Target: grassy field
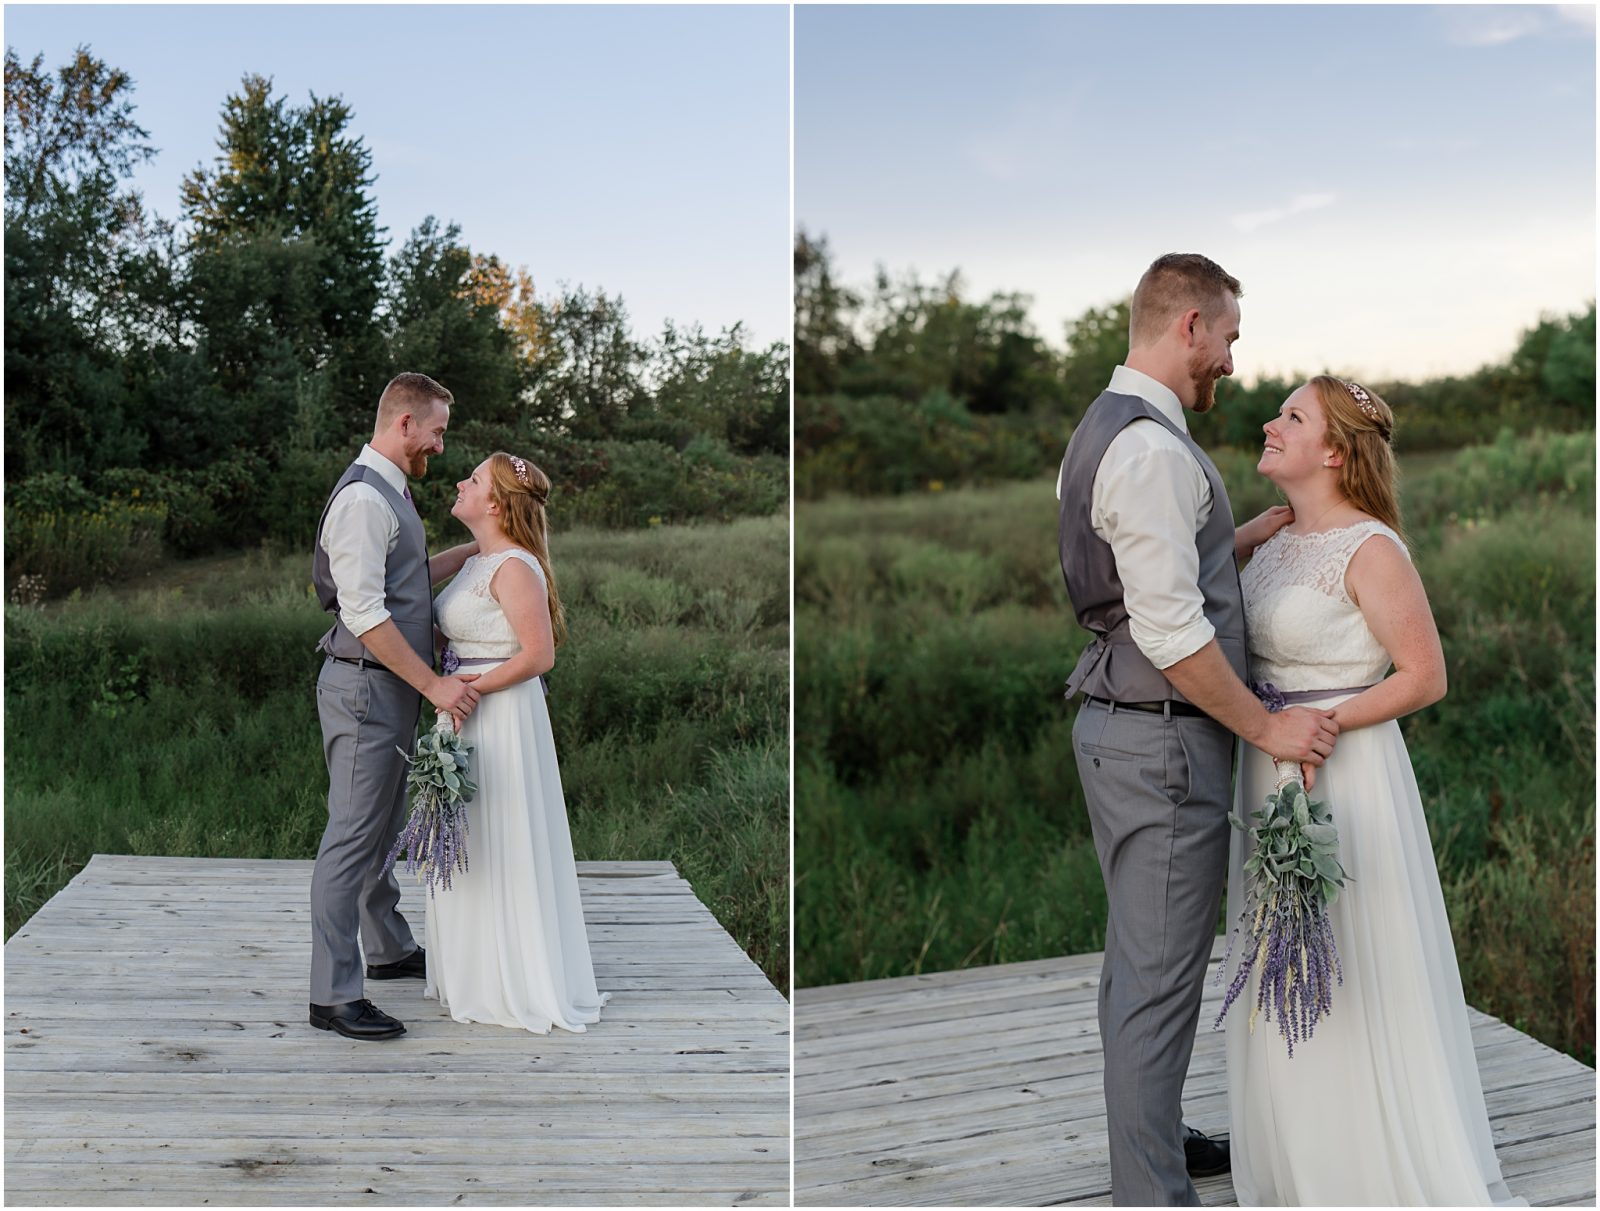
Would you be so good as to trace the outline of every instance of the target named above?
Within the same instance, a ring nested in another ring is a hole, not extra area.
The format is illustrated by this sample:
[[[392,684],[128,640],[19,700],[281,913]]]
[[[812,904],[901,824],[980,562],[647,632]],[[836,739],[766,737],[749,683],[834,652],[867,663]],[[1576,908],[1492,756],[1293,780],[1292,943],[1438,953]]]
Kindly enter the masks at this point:
[[[1086,637],[1071,617],[1056,558],[1056,507],[1050,478],[991,488],[800,504],[796,521],[796,982],[805,987],[1101,949],[1106,902],[1071,754],[1072,706],[1061,691]],[[1441,704],[1402,721],[1424,797],[1470,1002],[1586,1062],[1594,1063],[1594,435],[1538,435],[1406,462],[1406,527],[1444,639],[1451,693]],[[1255,453],[1224,452],[1218,459],[1240,519],[1277,501],[1272,486],[1254,474]]]
[[[267,551],[164,566],[132,586],[51,604],[6,606],[5,925],[8,936],[96,852],[292,858],[313,857],[326,821],[326,781],[313,696],[319,662],[312,649],[327,623],[309,591],[309,557]],[[781,990],[788,991],[787,524],[782,516],[706,526],[558,533],[553,554],[572,633],[551,676],[552,712],[577,857],[581,859],[671,859],[719,919]]]

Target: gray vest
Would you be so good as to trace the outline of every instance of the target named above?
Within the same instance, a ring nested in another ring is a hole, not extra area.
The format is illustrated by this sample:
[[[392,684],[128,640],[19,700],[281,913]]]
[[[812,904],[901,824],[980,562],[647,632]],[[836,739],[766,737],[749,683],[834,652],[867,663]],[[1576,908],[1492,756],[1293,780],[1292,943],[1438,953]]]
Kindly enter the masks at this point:
[[[338,494],[353,482],[364,481],[376,489],[393,510],[399,522],[399,534],[393,550],[387,556],[384,571],[385,605],[398,629],[426,665],[434,664],[433,599],[424,526],[415,508],[392,489],[381,474],[361,464],[352,464],[334,487],[318,523],[313,566],[313,584],[323,608],[334,615],[334,625],[321,639],[316,649],[333,656],[353,659],[371,656],[359,638],[352,634],[338,615],[337,591],[331,574],[329,558],[320,541],[328,510]]]
[[[1142,398],[1106,391],[1094,401],[1070,439],[1063,462],[1060,520],[1060,559],[1068,593],[1080,624],[1094,635],[1067,683],[1067,695],[1081,692],[1094,697],[1124,702],[1187,701],[1134,643],[1112,547],[1093,531],[1091,515],[1094,476],[1109,444],[1126,425],[1140,418],[1152,418],[1178,437],[1202,467],[1214,496],[1208,520],[1195,536],[1204,615],[1214,628],[1219,646],[1241,682],[1247,679],[1245,620],[1234,548],[1234,523],[1225,487],[1213,463],[1191,438]]]

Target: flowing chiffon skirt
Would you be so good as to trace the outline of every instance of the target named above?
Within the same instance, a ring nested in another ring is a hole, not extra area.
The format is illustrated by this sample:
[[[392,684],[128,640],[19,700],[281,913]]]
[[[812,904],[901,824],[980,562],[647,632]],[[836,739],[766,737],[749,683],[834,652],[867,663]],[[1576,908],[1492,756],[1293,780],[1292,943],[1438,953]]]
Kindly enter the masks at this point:
[[[1260,980],[1254,979],[1227,1014],[1226,1039],[1233,1182],[1240,1206],[1452,1206],[1527,1205],[1509,1195],[1495,1157],[1452,937],[1415,778],[1399,727],[1392,721],[1340,734],[1333,756],[1320,768],[1311,798],[1328,803],[1340,836],[1341,859],[1350,879],[1330,912],[1345,982],[1334,989],[1332,1011],[1289,1059],[1277,1022],[1260,1015],[1253,1033],[1247,1028]],[[1242,819],[1261,807],[1275,782],[1271,759],[1243,744],[1234,809]],[[1243,902],[1244,833],[1233,831],[1228,888],[1230,932]],[[1332,706],[1344,696],[1306,705]]]
[[[608,997],[596,989],[549,715],[541,682],[533,679],[484,697],[462,727],[462,741],[473,748],[469,762],[478,793],[468,806],[468,871],[453,874],[451,889],[428,898],[426,919],[427,995],[438,998],[455,1021],[489,1023],[547,1034],[554,1025],[578,1033],[597,1020]]]

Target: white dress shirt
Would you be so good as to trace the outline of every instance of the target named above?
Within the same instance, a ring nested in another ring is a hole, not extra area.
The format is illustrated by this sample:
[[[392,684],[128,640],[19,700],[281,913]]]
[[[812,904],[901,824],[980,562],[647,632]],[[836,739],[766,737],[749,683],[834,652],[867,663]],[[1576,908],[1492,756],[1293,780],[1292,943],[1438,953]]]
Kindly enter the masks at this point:
[[[321,534],[321,546],[329,557],[330,574],[336,587],[341,621],[357,637],[391,617],[385,606],[385,564],[399,536],[399,519],[378,489],[365,482],[356,480],[338,494],[330,507]],[[407,487],[404,470],[366,443],[354,461],[377,472],[398,495],[404,495]]]
[[[1096,471],[1092,491],[1091,524],[1095,534],[1111,545],[1135,644],[1157,669],[1164,669],[1202,649],[1214,636],[1214,629],[1204,616],[1196,535],[1210,516],[1214,498],[1205,472],[1188,448],[1170,431],[1152,419],[1140,418],[1126,425],[1110,443]],[[1141,372],[1119,364],[1106,390],[1143,399],[1186,434],[1185,409],[1168,386]],[[1062,494],[1058,475],[1057,498]]]

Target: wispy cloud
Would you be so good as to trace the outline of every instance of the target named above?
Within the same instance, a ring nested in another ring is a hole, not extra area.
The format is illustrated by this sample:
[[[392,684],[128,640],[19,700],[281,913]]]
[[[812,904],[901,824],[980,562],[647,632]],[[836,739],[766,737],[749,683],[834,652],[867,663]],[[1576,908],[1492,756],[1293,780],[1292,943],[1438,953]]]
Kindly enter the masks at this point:
[[[1447,40],[1455,45],[1473,47],[1490,47],[1503,45],[1536,35],[1581,30],[1593,36],[1596,26],[1596,10],[1593,5],[1566,4],[1550,6],[1503,7],[1499,6],[1454,6],[1441,10]]]
[[[1457,45],[1483,47],[1503,45],[1537,33],[1544,25],[1541,14],[1531,10],[1473,8],[1452,10],[1448,35],[1451,41]]]
[[[1233,216],[1232,222],[1236,230],[1248,234],[1258,229],[1281,221],[1297,214],[1328,207],[1336,201],[1336,195],[1328,193],[1298,194],[1284,206],[1242,213]]]
[[[1592,35],[1596,30],[1596,6],[1587,4],[1564,4],[1556,6],[1557,15],[1562,20],[1585,30]]]

